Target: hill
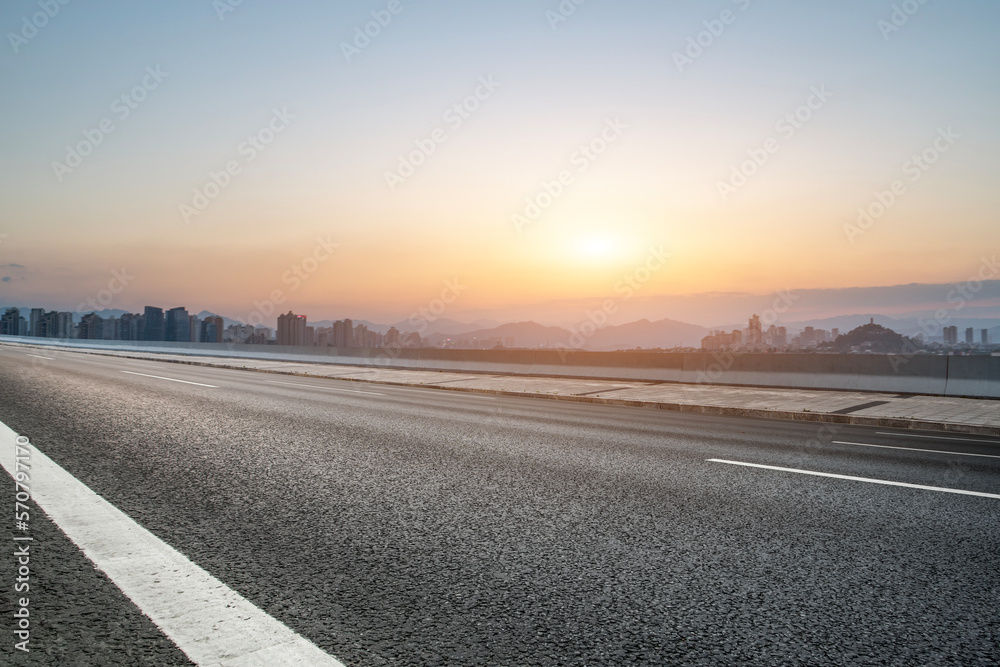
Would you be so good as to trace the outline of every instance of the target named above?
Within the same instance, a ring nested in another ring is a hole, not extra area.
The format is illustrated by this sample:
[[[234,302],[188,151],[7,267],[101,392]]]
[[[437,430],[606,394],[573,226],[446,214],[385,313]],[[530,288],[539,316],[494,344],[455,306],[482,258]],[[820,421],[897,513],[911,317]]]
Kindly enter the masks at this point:
[[[884,354],[899,354],[917,349],[915,343],[909,338],[875,323],[869,323],[856,328],[848,333],[838,336],[836,340],[828,344],[829,348],[842,353],[858,350]]]

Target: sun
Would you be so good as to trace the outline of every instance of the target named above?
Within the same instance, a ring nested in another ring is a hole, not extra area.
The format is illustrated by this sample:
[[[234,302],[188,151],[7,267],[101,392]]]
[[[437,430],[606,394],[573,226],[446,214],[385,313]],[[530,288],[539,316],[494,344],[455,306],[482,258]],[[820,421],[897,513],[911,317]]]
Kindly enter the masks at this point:
[[[609,236],[599,235],[583,237],[577,241],[575,245],[575,255],[581,259],[588,261],[606,261],[614,259],[620,255],[621,249],[621,243],[615,239]]]

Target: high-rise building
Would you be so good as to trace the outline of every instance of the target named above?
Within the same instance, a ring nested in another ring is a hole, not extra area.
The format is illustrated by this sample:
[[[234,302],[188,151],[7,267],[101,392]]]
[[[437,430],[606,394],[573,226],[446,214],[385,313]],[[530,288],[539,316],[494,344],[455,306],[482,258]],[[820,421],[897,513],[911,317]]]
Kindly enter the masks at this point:
[[[351,347],[355,347],[353,323],[350,319],[345,319],[340,321],[335,322],[333,326],[334,332],[334,346],[340,348]]]
[[[72,312],[58,312],[56,315],[56,333],[54,337],[61,338],[75,338],[76,328]]]
[[[328,347],[333,346],[333,331],[332,327],[322,327],[315,330],[315,345],[319,347]]]
[[[189,331],[187,340],[191,342],[199,342],[200,338],[200,319],[195,315],[190,315],[189,320]]]
[[[981,344],[984,346],[989,345],[989,333],[988,329],[983,328],[985,329],[981,329]]]
[[[21,318],[19,308],[7,308],[0,320],[0,335],[16,336],[20,334],[20,322]]]
[[[786,327],[778,327],[772,324],[768,328],[764,336],[764,340],[767,345],[777,347],[781,347],[787,345],[787,331]]]
[[[188,311],[183,307],[176,307],[166,311],[165,340],[171,342],[190,342],[190,317]]]
[[[30,312],[29,331],[29,336],[42,336],[39,332],[41,321],[44,315],[44,309],[40,308],[32,308]]]
[[[224,323],[223,318],[216,316],[209,316],[201,321],[199,342],[219,343],[223,342]]]
[[[102,327],[102,338],[105,340],[116,340],[118,336],[118,317],[110,316],[104,320]]]
[[[728,334],[721,330],[714,331],[709,335],[703,338],[701,344],[702,349],[710,351],[716,350],[736,349],[743,346],[743,333],[737,329]]]
[[[802,346],[809,346],[815,344],[817,341],[817,334],[815,328],[807,325],[800,335],[800,342]]]
[[[278,317],[278,323],[277,344],[282,345],[294,345],[301,346],[306,345],[306,337],[307,317],[304,315],[295,315],[291,310],[289,312]]]
[[[957,326],[949,326],[943,328],[944,342],[945,344],[956,345],[958,341],[958,330]]]
[[[162,308],[156,307],[146,306],[143,313],[144,331],[143,340],[150,341],[165,341],[165,336],[164,312]]]
[[[367,326],[360,324],[354,327],[354,333],[353,335],[355,347],[368,347],[368,334],[369,332]]]
[[[970,345],[974,345],[974,330],[972,327],[968,327],[965,332],[965,340],[966,344]]]
[[[763,342],[762,328],[760,319],[758,315],[755,314],[749,319],[747,337],[747,346],[756,347],[762,344]]]
[[[56,311],[51,311],[47,313],[43,311],[35,323],[32,335],[46,338],[53,337],[53,331],[55,323]]]
[[[95,313],[91,312],[82,317],[78,330],[77,338],[88,340],[101,340],[104,336],[103,328],[104,320]]]
[[[138,314],[125,313],[118,320],[118,340],[134,341],[143,340],[143,316]]]
[[[33,336],[48,338],[73,338],[73,318],[72,313],[66,312],[48,311],[50,312],[43,312],[34,325]]]
[[[390,328],[385,335],[384,343],[386,348],[398,348],[400,345],[400,332],[394,327],[390,327]]]

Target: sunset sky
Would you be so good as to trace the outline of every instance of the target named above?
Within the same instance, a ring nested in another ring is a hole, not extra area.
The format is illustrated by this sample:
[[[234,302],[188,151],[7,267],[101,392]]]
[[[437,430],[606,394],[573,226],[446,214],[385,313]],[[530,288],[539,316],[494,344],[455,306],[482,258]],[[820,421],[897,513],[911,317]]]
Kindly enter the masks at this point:
[[[631,276],[641,297],[965,281],[1000,244],[1000,76],[1000,2],[963,0],[945,2],[716,0],[711,2],[465,0],[291,1],[71,2],[10,0],[2,5],[0,178],[0,304],[69,309],[107,287],[115,270],[132,276],[107,307],[140,311],[144,305],[208,309],[241,319],[278,290],[289,308],[319,319],[350,317],[395,322],[438,297],[455,278],[462,287],[446,316],[510,319],[523,311],[544,320],[543,304],[621,297],[621,280]],[[859,208],[875,213],[866,229],[857,225]]]

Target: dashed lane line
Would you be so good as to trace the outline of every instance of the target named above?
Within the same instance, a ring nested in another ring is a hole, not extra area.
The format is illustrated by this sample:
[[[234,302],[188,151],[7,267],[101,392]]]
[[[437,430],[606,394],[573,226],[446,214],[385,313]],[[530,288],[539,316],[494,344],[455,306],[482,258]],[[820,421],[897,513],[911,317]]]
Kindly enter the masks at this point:
[[[350,393],[365,394],[384,396],[384,393],[359,390],[346,389],[331,387],[284,382],[268,380],[267,383],[308,388],[342,392]]]
[[[940,436],[924,435],[905,433],[877,432],[875,433],[879,435],[885,435],[908,438],[920,438],[938,440],[948,440],[964,442],[974,442],[1000,445],[1000,441],[996,440],[975,439]]]
[[[914,448],[886,445],[853,442],[841,441],[833,441],[834,444],[850,445],[877,448],[932,453],[967,456],[990,458],[1000,459],[1000,455],[993,455],[963,452]]]
[[[175,382],[188,384],[212,388],[218,388],[217,386],[208,384],[171,378],[135,372],[122,370],[120,372],[128,374],[158,379]]]
[[[839,479],[925,490],[1000,499],[1000,494],[995,494],[957,489],[946,488],[891,481],[805,470],[735,461],[716,459],[708,459],[705,461],[762,469]]]

